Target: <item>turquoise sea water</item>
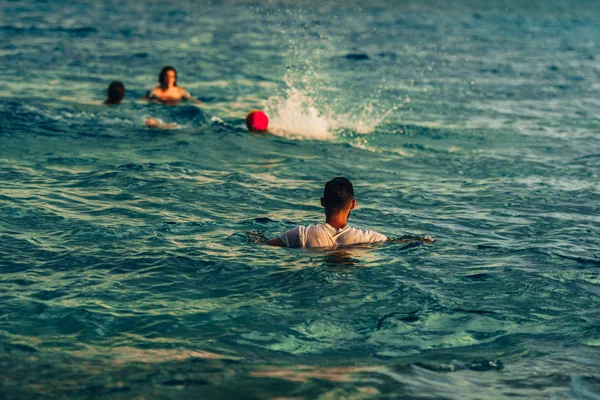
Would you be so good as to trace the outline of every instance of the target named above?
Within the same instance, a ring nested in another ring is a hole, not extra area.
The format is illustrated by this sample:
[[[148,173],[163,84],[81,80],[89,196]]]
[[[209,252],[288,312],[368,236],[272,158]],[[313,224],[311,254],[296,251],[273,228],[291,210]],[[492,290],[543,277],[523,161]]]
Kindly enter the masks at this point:
[[[318,1],[102,2],[0,1],[0,399],[60,398],[161,399],[231,398],[352,399],[600,398],[600,43],[600,3],[593,1],[414,1],[404,2],[350,1],[341,5]],[[432,245],[381,244],[333,250],[279,249],[254,243],[252,231],[271,238],[296,225],[323,221],[319,200],[324,182],[339,174],[353,180],[358,203],[350,224],[393,236],[428,233],[438,240]],[[177,68],[179,84],[206,103],[200,108],[187,104],[171,107],[138,102],[165,64]],[[257,107],[268,111],[273,135],[248,134],[243,125],[244,114]],[[127,101],[119,107],[100,107],[107,85],[117,78],[127,86]],[[148,116],[179,124],[178,130],[159,131],[143,127]]]

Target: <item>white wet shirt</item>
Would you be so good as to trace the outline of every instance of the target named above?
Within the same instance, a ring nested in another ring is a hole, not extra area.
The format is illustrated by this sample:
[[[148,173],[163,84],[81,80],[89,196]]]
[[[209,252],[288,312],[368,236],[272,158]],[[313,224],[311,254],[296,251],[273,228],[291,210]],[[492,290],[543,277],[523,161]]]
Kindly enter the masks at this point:
[[[289,230],[282,234],[280,237],[286,247],[298,248],[296,247],[333,247],[347,245],[377,242],[386,241],[388,238],[386,236],[370,230],[361,230],[353,227],[347,226],[337,229],[326,223],[307,226],[299,226]]]

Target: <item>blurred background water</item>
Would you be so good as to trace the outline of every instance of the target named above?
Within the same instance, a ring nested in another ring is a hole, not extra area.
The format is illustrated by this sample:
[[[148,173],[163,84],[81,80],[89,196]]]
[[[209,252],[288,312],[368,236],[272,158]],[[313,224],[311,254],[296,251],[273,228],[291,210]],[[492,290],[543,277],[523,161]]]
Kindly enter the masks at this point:
[[[414,399],[537,398],[600,399],[600,218],[599,214],[600,132],[600,4],[596,1],[424,1],[391,2],[354,0],[342,3],[309,1],[23,1],[0,1],[0,348],[0,397],[8,399],[51,398],[177,399],[188,398],[408,398]],[[438,240],[432,245],[381,244],[334,250],[279,249],[254,243],[251,231],[272,237],[296,225],[323,221],[319,200],[324,182],[339,174],[354,181],[358,204],[350,224],[391,235],[430,234]],[[201,108],[187,104],[171,107],[139,102],[165,64],[177,68],[179,84],[206,103]],[[271,116],[271,135],[248,134],[242,122],[247,111],[262,108]],[[116,108],[99,105],[111,80],[123,80],[127,89],[126,101]],[[179,124],[178,130],[156,131],[143,126],[148,116]]]

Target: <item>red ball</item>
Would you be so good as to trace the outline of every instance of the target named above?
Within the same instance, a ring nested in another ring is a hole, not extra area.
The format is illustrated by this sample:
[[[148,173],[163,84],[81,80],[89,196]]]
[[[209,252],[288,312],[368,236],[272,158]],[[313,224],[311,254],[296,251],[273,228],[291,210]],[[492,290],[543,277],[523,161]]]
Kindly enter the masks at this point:
[[[249,131],[260,132],[265,131],[268,127],[269,120],[266,114],[262,111],[258,110],[254,110],[249,113],[246,118],[246,125]]]

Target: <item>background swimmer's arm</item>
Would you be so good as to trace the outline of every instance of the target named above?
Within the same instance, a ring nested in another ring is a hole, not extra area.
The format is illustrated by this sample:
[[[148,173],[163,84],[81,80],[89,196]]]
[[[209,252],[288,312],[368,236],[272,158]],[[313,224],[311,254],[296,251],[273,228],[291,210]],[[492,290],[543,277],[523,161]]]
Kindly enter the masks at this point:
[[[150,128],[165,129],[174,129],[178,127],[179,127],[179,125],[175,123],[164,123],[162,120],[153,118],[148,118],[144,121],[144,125]]]
[[[183,91],[182,98],[187,100],[196,104],[204,104],[198,99],[193,97],[190,93],[183,89],[182,89]]]
[[[140,100],[146,100],[155,103],[160,103],[161,101],[155,93],[155,89],[151,89],[153,90],[149,90]]]
[[[388,240],[386,241],[393,242],[399,242],[404,243],[415,242],[417,241],[426,244],[435,242],[435,239],[429,235],[421,236],[403,235],[405,236],[403,236],[399,238],[388,238]]]

